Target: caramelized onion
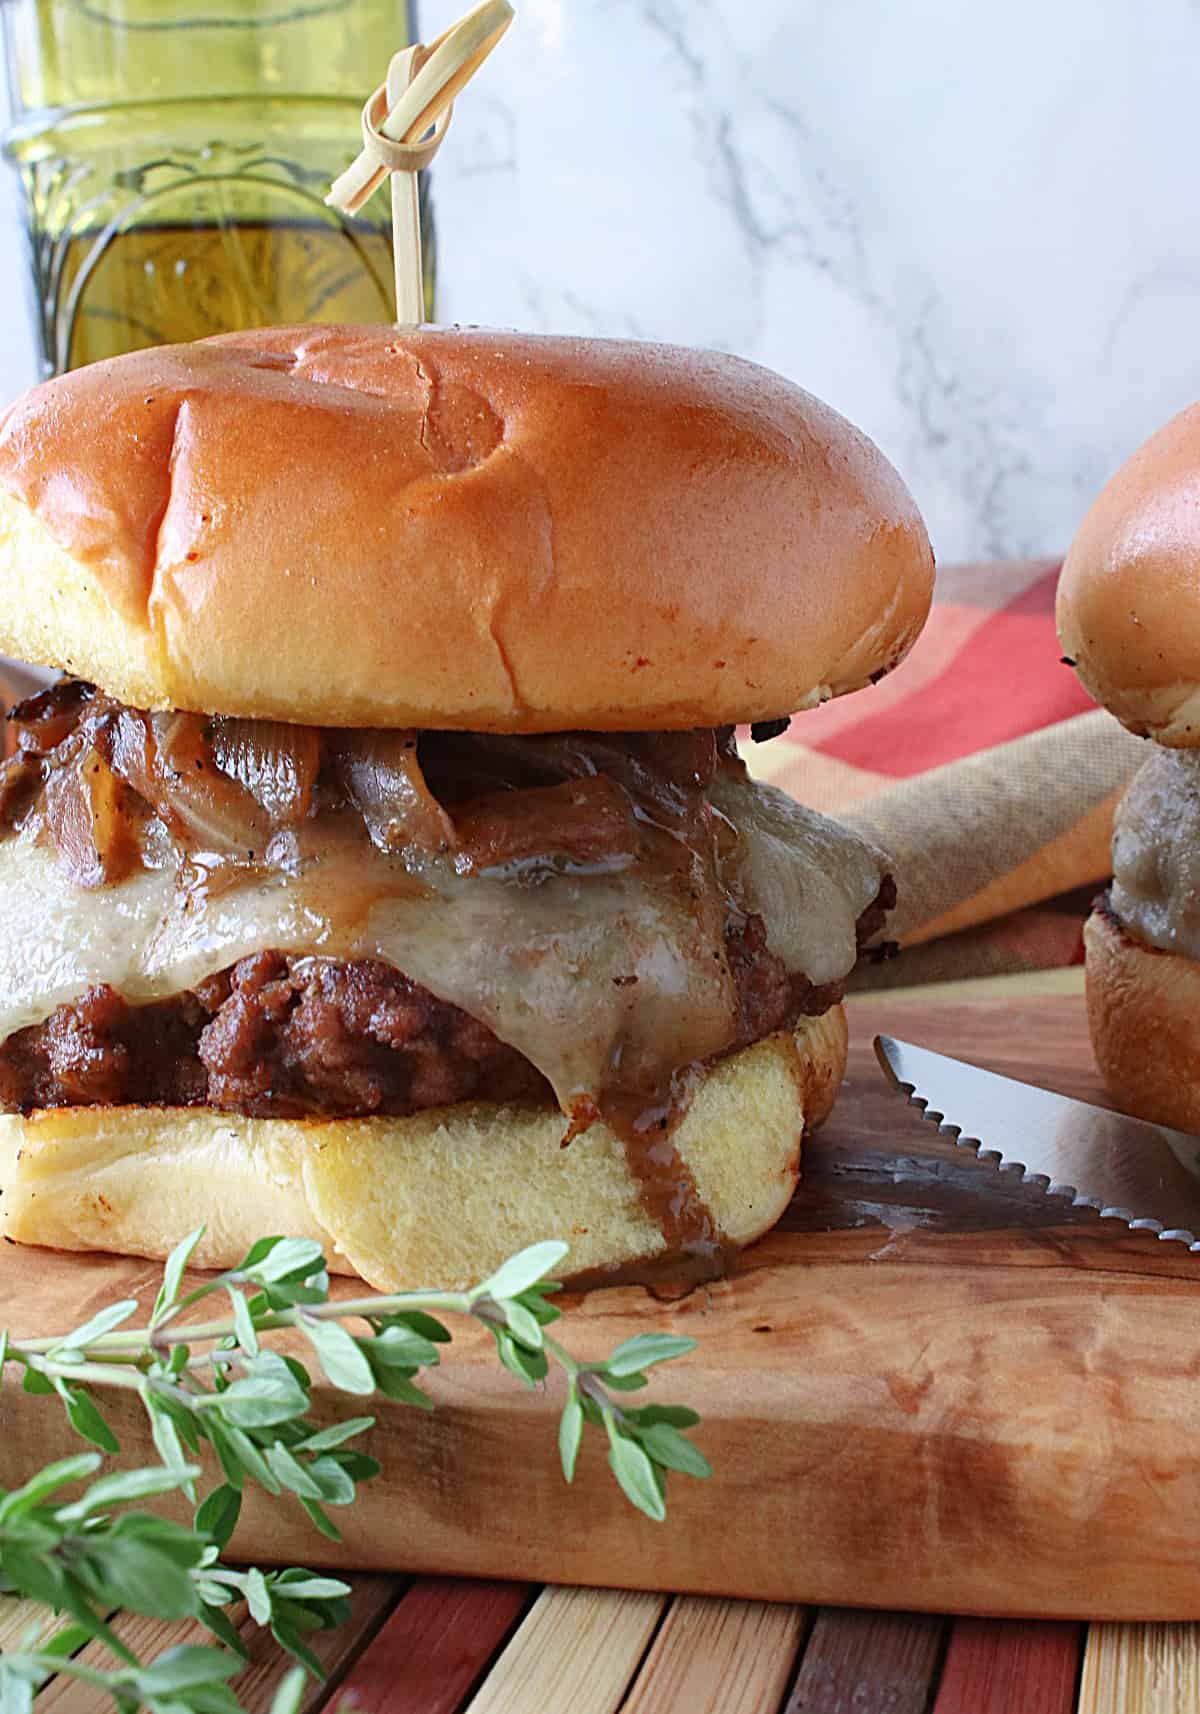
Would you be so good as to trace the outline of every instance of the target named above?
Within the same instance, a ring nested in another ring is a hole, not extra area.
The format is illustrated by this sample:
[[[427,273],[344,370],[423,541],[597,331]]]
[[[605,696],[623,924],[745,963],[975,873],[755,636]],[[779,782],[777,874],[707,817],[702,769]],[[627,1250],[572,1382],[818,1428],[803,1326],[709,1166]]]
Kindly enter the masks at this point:
[[[677,732],[611,733],[574,732],[534,735],[423,733],[422,755],[431,787],[441,801],[452,805],[503,786],[517,791],[606,775],[623,787],[652,818],[686,819],[698,793],[706,789],[715,774],[718,759],[717,734],[707,728]]]
[[[570,863],[587,867],[631,861],[637,849],[637,830],[629,797],[610,777],[600,775],[517,792],[494,793],[474,800],[455,810],[454,825],[458,837],[457,870],[465,874],[530,860],[564,858]]]
[[[95,696],[94,687],[82,681],[67,679],[55,683],[18,703],[9,710],[7,718],[15,729],[18,750],[47,754],[72,735],[78,726],[86,708]]]
[[[44,796],[46,822],[55,844],[60,865],[75,884],[88,890],[123,880],[139,863],[137,835],[122,799],[122,785],[97,747],[85,742],[73,757],[50,770]]]
[[[338,770],[346,791],[363,818],[373,843],[384,852],[397,852],[412,846],[433,853],[453,850],[457,842],[454,824],[427,784],[418,759],[416,732],[408,731],[365,730],[346,734],[338,747]]]
[[[0,829],[8,831],[20,826],[25,816],[32,808],[42,787],[45,776],[45,767],[40,758],[27,751],[21,751],[6,758],[0,766]]]
[[[321,741],[318,729],[275,722],[228,718],[214,720],[211,730],[212,753],[219,769],[253,796],[275,827],[294,826],[310,814],[321,760]]]
[[[148,718],[139,712],[121,707],[106,720],[105,727],[110,759],[115,772],[151,804],[155,803],[160,789],[154,773],[154,752]]]
[[[200,716],[182,713],[150,714],[152,770],[148,795],[172,828],[181,828],[211,851],[252,854],[261,848],[271,832],[266,814],[252,795],[218,768],[205,733],[206,721]]]

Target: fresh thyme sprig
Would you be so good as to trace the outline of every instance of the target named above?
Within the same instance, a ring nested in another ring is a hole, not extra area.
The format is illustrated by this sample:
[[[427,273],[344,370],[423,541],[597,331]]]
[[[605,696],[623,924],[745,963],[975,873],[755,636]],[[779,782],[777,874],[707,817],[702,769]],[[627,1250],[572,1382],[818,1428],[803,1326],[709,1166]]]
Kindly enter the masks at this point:
[[[242,1659],[218,1648],[186,1644],[165,1651],[151,1663],[143,1663],[121,1644],[121,1665],[109,1670],[76,1656],[92,1637],[89,1624],[73,1621],[60,1627],[31,1625],[17,1649],[0,1653],[0,1714],[32,1714],[36,1693],[56,1675],[72,1677],[111,1697],[120,1714],[134,1714],[143,1707],[153,1714],[244,1714],[228,1682],[242,1666]],[[272,1701],[271,1714],[300,1714],[307,1676],[303,1667],[295,1666],[283,1677]]]
[[[23,1486],[0,1497],[0,1587],[20,1592],[69,1617],[58,1630],[34,1622],[15,1650],[0,1654],[0,1711],[4,1714],[29,1714],[36,1691],[56,1673],[79,1678],[108,1693],[123,1711],[144,1707],[166,1714],[239,1714],[239,1705],[227,1682],[244,1663],[246,1648],[223,1608],[245,1596],[258,1608],[255,1618],[275,1630],[328,1628],[348,1617],[348,1584],[300,1571],[234,1572],[220,1564],[218,1549],[201,1532],[126,1506],[178,1489],[199,1474],[198,1467],[141,1469],[101,1476],[75,1501],[59,1503],[60,1490],[95,1474],[102,1461],[98,1453],[84,1453],[49,1465]],[[116,1607],[163,1620],[199,1619],[228,1647],[181,1645],[145,1665],[105,1620]],[[112,1670],[75,1656],[91,1640],[100,1641],[119,1664]],[[287,1699],[272,1714],[285,1714],[305,1673],[298,1668]],[[303,1644],[298,1652],[309,1670],[321,1673],[320,1663]]]
[[[256,1243],[238,1266],[183,1293],[183,1276],[204,1229],[200,1228],[172,1251],[147,1327],[131,1328],[132,1299],[108,1306],[67,1335],[16,1342],[0,1331],[0,1383],[7,1363],[20,1366],[26,1392],[59,1396],[74,1430],[105,1453],[120,1447],[93,1394],[106,1387],[138,1392],[162,1466],[101,1476],[74,1502],[56,1503],[61,1488],[94,1475],[102,1460],[95,1452],[60,1461],[0,1498],[0,1587],[43,1602],[70,1621],[53,1633],[34,1626],[18,1650],[0,1655],[0,1714],[28,1714],[37,1689],[55,1673],[73,1674],[108,1692],[123,1714],[238,1714],[228,1682],[246,1651],[227,1610],[238,1603],[311,1673],[322,1672],[304,1634],[340,1624],[349,1613],[347,1584],[303,1570],[234,1569],[219,1558],[235,1530],[247,1482],[278,1496],[290,1490],[322,1534],[339,1539],[327,1507],[348,1506],[380,1466],[353,1444],[375,1421],[362,1415],[320,1429],[308,1419],[312,1380],[304,1364],[264,1343],[264,1336],[284,1327],[301,1331],[331,1386],[352,1396],[382,1395],[429,1410],[434,1402],[415,1382],[422,1369],[434,1367],[451,1335],[440,1316],[472,1317],[488,1328],[503,1366],[527,1386],[537,1386],[556,1362],[568,1380],[558,1437],[563,1472],[571,1482],[585,1424],[604,1429],[611,1469],[628,1499],[652,1519],[664,1518],[667,1472],[709,1476],[708,1462],[683,1432],[700,1419],[684,1406],[631,1406],[625,1396],[647,1385],[647,1370],[693,1349],[694,1340],[650,1333],[626,1341],[601,1363],[580,1362],[545,1329],[560,1317],[547,1274],[563,1260],[568,1246],[550,1241],[520,1252],[472,1291],[377,1294],[332,1301],[321,1247],[310,1240],[273,1238]],[[146,1665],[113,1633],[104,1616],[116,1608],[165,1619],[198,1619],[226,1648],[183,1646]],[[124,1507],[177,1490],[195,1506],[192,1528]],[[200,1501],[197,1489],[204,1443],[211,1447],[224,1478]],[[229,1300],[229,1316],[202,1322],[180,1318],[214,1293]],[[103,1643],[120,1664],[108,1672],[74,1656],[88,1638]]]
[[[148,1327],[127,1327],[138,1306],[132,1299],[109,1305],[68,1335],[17,1342],[0,1333],[0,1363],[20,1364],[27,1393],[58,1394],[77,1433],[105,1452],[120,1448],[93,1395],[96,1388],[123,1388],[140,1394],[163,1466],[179,1475],[207,1440],[226,1477],[197,1512],[197,1527],[222,1548],[233,1533],[247,1480],[275,1495],[290,1489],[321,1533],[336,1541],[340,1535],[326,1508],[353,1504],[358,1483],[379,1473],[376,1462],[349,1444],[374,1424],[362,1416],[319,1430],[307,1419],[312,1381],[306,1366],[264,1343],[262,1335],[287,1327],[301,1331],[331,1386],[356,1397],[375,1394],[430,1410],[434,1402],[415,1382],[421,1370],[437,1365],[450,1332],[439,1316],[472,1317],[490,1329],[501,1364],[528,1387],[545,1380],[552,1360],[565,1372],[569,1386],[558,1433],[563,1470],[570,1482],[585,1423],[604,1428],[613,1473],[631,1503],[656,1520],[664,1518],[667,1471],[709,1476],[709,1464],[682,1431],[700,1420],[694,1411],[665,1405],[632,1408],[619,1397],[646,1386],[648,1369],[693,1350],[695,1341],[658,1333],[626,1340],[602,1363],[582,1363],[545,1330],[561,1313],[550,1300],[559,1286],[545,1277],[567,1255],[567,1245],[552,1240],[529,1247],[467,1292],[418,1291],[330,1300],[327,1268],[319,1244],[307,1239],[268,1238],[254,1245],[240,1264],[181,1295],[184,1271],[203,1233],[201,1227],[170,1254]],[[231,1316],[210,1322],[180,1321],[184,1313],[215,1294],[229,1298]],[[195,1501],[194,1474],[178,1484]],[[366,1323],[367,1332],[351,1332],[346,1321]]]

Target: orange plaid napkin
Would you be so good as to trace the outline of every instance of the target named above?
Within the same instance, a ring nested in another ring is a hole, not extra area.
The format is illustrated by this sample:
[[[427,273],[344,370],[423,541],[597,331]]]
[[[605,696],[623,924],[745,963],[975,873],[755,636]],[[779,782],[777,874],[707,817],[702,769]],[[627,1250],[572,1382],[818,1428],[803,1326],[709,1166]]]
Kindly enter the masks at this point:
[[[870,836],[893,855],[900,896],[891,931],[905,948],[900,959],[860,970],[855,985],[878,986],[1049,968],[1081,960],[1081,928],[1095,884],[1108,876],[1112,812],[1125,784],[1144,756],[1144,746],[1090,701],[1060,656],[1053,620],[1057,560],[953,566],[939,571],[934,610],[908,660],[878,686],[796,717],[786,735],[765,745],[743,747],[753,772]]]

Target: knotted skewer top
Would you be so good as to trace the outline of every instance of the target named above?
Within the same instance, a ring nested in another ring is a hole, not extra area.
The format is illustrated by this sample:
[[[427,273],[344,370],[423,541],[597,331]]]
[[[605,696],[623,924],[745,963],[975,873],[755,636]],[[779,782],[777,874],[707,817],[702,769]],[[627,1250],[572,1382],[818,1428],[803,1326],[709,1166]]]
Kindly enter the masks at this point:
[[[349,216],[356,213],[386,178],[391,177],[394,251],[398,323],[416,325],[423,319],[424,302],[416,173],[429,165],[447,132],[456,96],[495,47],[513,19],[513,10],[506,0],[486,0],[429,45],[416,44],[394,55],[385,81],[370,95],[362,111],[363,150],[334,183],[325,201]]]

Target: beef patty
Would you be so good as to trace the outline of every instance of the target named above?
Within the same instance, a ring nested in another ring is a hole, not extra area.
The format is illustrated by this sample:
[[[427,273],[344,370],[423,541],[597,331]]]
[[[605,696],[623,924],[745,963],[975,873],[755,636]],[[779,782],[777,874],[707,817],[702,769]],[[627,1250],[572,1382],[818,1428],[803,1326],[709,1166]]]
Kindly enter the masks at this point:
[[[257,1116],[292,1117],[398,1115],[472,1099],[497,1101],[554,1100],[548,1085],[532,1064],[483,1024],[380,961],[349,961],[265,951],[243,959],[193,990],[165,1001],[133,1006],[109,986],[94,986],[41,1023],[16,1032],[0,1048],[0,1107],[26,1113],[40,1108],[117,1105],[207,1106]],[[815,985],[793,973],[768,949],[762,917],[751,916],[726,937],[727,955],[737,991],[737,1034],[729,1053],[835,1005],[842,996],[842,984]],[[890,876],[858,924],[859,946],[869,940],[896,899]]]

